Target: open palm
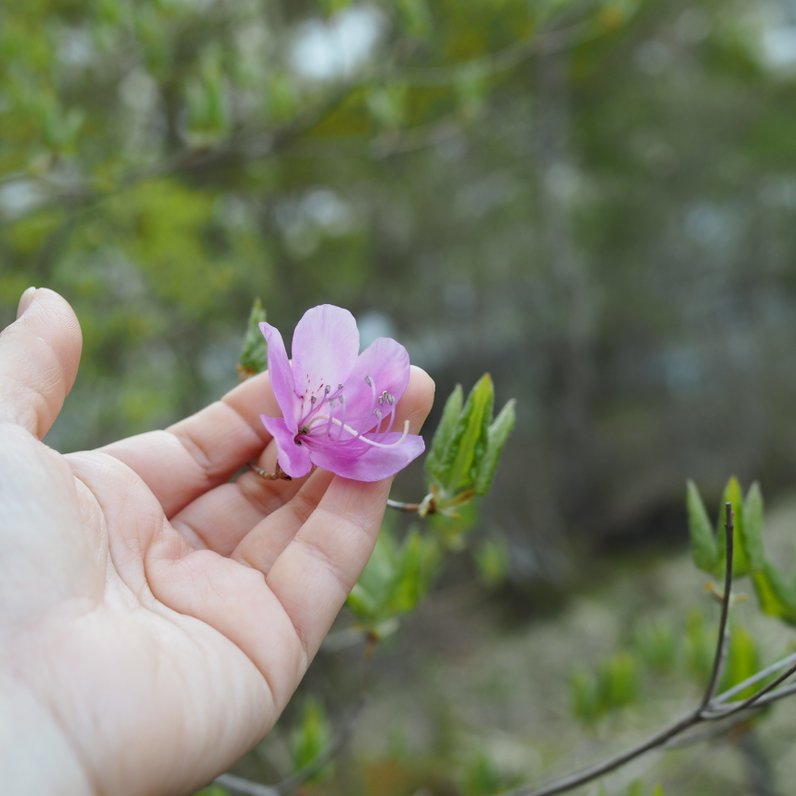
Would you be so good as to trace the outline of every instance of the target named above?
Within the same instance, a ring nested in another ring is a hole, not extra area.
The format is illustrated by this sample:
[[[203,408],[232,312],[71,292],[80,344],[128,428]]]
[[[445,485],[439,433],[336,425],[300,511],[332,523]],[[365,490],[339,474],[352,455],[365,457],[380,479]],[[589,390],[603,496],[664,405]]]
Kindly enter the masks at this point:
[[[389,488],[389,480],[365,485],[317,471],[305,480],[269,482],[250,472],[229,480],[247,462],[258,457],[262,467],[273,468],[277,455],[258,415],[279,413],[265,375],[250,379],[216,403],[168,429],[126,439],[96,451],[61,456],[40,441],[54,421],[76,374],[80,350],[80,328],[69,306],[53,291],[37,290],[18,320],[0,335],[0,694],[0,764],[9,792],[161,794],[185,792],[212,779],[269,730],[299,682],[372,550]],[[416,431],[429,410],[433,389],[429,377],[415,369],[400,413]]]

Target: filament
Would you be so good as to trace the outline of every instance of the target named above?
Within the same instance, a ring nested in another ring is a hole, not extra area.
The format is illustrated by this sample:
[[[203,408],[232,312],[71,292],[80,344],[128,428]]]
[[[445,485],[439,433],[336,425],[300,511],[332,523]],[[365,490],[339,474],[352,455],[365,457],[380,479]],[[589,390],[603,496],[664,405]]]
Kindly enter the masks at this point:
[[[326,421],[330,424],[338,425],[339,431],[338,442],[344,431],[352,436],[350,442],[358,440],[368,445],[373,447],[386,449],[394,447],[403,442],[406,438],[409,432],[409,421],[404,421],[403,430],[400,438],[390,443],[382,443],[364,436],[363,434],[339,419],[332,416],[320,416],[315,418],[316,421]]]

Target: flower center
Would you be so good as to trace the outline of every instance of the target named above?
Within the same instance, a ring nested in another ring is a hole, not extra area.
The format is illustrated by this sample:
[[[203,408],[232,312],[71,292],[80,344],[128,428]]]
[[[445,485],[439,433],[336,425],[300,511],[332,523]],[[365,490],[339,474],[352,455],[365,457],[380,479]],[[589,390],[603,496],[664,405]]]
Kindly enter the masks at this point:
[[[383,443],[365,436],[365,434],[385,434],[390,432],[394,424],[396,397],[387,390],[378,392],[373,378],[369,375],[363,380],[370,387],[371,399],[367,416],[352,420],[360,429],[354,428],[347,420],[347,404],[343,385],[338,383],[336,391],[323,381],[313,390],[308,383],[306,392],[300,396],[301,401],[300,418],[294,442],[300,446],[302,437],[325,437],[343,445],[359,440],[374,447],[391,447],[403,441],[408,433],[409,422],[405,422],[401,438],[394,442]]]

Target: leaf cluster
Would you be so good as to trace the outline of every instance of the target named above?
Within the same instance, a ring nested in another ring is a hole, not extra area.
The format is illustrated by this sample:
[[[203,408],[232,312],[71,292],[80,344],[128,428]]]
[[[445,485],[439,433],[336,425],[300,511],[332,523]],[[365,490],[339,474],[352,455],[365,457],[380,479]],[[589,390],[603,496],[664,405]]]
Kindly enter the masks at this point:
[[[515,400],[509,400],[497,416],[493,418],[494,388],[490,374],[485,374],[474,386],[465,400],[461,386],[456,387],[446,402],[439,424],[432,441],[425,464],[436,511],[443,513],[473,497],[485,495],[489,490],[505,445],[515,423]]]
[[[267,364],[267,343],[258,325],[266,320],[266,314],[261,301],[258,297],[253,303],[250,313],[237,367],[238,372],[242,379],[265,371]]]
[[[738,480],[732,476],[727,483],[723,492],[722,505],[731,504],[734,516],[734,541],[733,574],[736,578],[745,576],[750,578],[761,610],[768,615],[777,617],[791,625],[796,624],[796,571],[784,572],[772,562],[766,551],[763,538],[764,508],[762,493],[757,482],[751,485],[745,495]],[[695,484],[689,481],[687,485],[686,498],[693,559],[698,568],[715,577],[719,577],[724,568],[726,557],[724,534],[720,530],[724,519],[721,509],[715,525],[711,524],[701,496]]]
[[[416,528],[412,528],[400,542],[390,525],[386,524],[382,529],[370,560],[359,580],[348,597],[347,605],[371,638],[380,639],[394,632],[398,625],[397,618],[412,611],[425,596],[439,568],[441,551],[434,538],[423,534]]]

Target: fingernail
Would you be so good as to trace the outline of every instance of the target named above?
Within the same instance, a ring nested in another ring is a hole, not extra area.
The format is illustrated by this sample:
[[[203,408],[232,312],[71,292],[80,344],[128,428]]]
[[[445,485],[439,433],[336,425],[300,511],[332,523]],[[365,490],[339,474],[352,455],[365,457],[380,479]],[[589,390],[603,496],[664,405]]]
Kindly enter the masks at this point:
[[[16,318],[20,318],[28,308],[32,302],[37,288],[33,286],[26,289],[22,294],[19,301]]]

